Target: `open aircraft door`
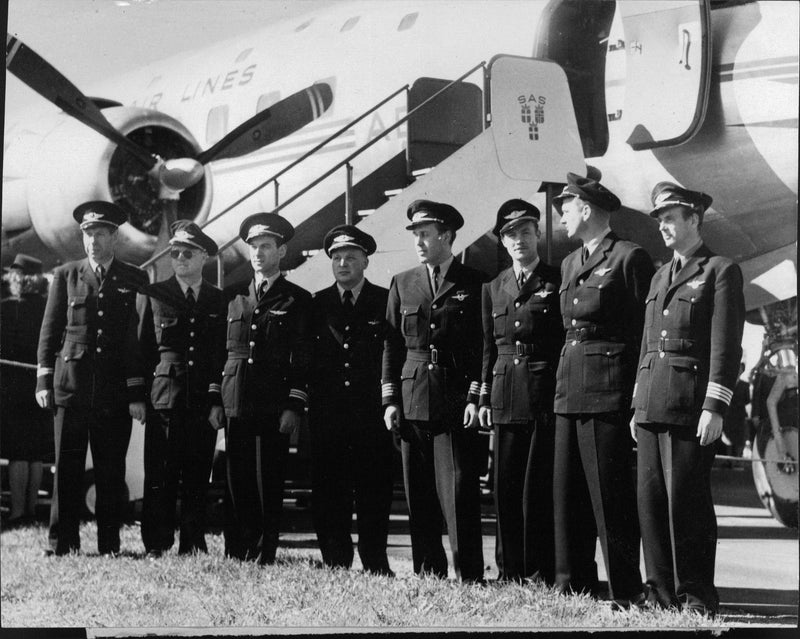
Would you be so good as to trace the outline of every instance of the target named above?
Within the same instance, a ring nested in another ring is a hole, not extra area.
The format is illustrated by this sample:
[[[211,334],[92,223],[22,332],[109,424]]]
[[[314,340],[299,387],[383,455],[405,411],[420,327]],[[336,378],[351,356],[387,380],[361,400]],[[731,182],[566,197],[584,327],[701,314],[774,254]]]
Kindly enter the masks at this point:
[[[709,94],[711,61],[710,13],[708,0],[618,0],[617,7],[623,24],[626,68],[625,97],[622,121],[628,123],[627,143],[636,150],[679,144],[691,138],[703,122]]]

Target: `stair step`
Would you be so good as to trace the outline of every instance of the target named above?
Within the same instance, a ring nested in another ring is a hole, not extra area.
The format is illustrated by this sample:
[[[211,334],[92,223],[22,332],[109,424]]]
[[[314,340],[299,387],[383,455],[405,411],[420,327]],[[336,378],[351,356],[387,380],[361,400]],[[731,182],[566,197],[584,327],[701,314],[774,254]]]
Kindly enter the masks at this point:
[[[366,217],[372,214],[377,210],[375,209],[365,209],[357,211],[357,215],[360,217]]]
[[[399,194],[404,190],[401,188],[398,189],[393,189],[384,191],[384,195],[389,198]]]
[[[431,167],[419,169],[412,171],[412,176],[415,178],[422,176],[428,173],[432,170],[432,166]]]

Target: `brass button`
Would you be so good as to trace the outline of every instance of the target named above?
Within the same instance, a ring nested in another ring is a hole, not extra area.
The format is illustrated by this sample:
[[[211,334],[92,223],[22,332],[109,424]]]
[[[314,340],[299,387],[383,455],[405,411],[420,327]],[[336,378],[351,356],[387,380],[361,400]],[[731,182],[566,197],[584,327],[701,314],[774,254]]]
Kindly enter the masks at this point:
[[[255,309],[254,314],[256,314],[256,315],[260,313],[260,309]]]
[[[669,315],[669,309],[665,309],[663,312],[664,317]]]
[[[345,387],[349,387],[350,386],[350,382],[349,380],[345,380],[344,385]]]
[[[432,307],[432,309],[436,310],[438,307],[438,305],[437,304],[433,304]]]
[[[573,340],[571,343],[572,347],[573,346],[577,345],[577,340]]]
[[[518,339],[515,343],[518,345],[520,345],[522,342],[519,340]]]
[[[578,298],[574,298],[573,300],[573,304],[576,305],[580,302],[579,301]]]
[[[193,317],[191,318],[190,319],[190,323],[195,323],[195,318]]]
[[[97,347],[95,351],[99,353],[102,352],[102,348],[101,347]]]
[[[345,325],[345,330],[348,331],[350,330],[350,326],[348,324],[346,327]]]
[[[431,345],[430,343],[429,348],[431,350],[435,349],[435,347],[432,343]]]
[[[665,351],[664,353],[663,351],[659,353],[659,358],[664,358],[665,356]]]
[[[520,302],[515,302],[515,308],[519,308],[521,304]]]
[[[189,366],[193,366],[194,364],[195,363],[191,360],[189,360],[188,363]]]
[[[104,315],[104,311],[103,310],[99,310],[97,314],[102,317]]]
[[[572,319],[571,321],[571,325],[574,326],[577,324],[577,320],[576,319]]]
[[[195,334],[192,330],[189,334],[190,337],[194,337],[195,335]]]
[[[98,329],[97,331],[97,335],[101,335],[103,334],[103,330],[102,329]]]
[[[349,349],[350,345],[347,343],[346,342],[343,346],[344,349]]]
[[[344,367],[346,368],[350,368],[350,364],[349,362],[345,362]]]
[[[431,370],[435,367],[434,366],[433,364],[428,364],[428,369]]]
[[[104,294],[103,293],[99,293],[98,297],[101,298],[105,297],[104,296]]]
[[[251,330],[255,330],[257,329],[257,325],[256,324],[252,324],[251,326]]]
[[[190,346],[188,350],[190,351],[188,352],[194,352],[195,349],[194,346]]]
[[[522,323],[518,320],[514,322],[514,326],[517,327],[519,327],[521,324]]]
[[[516,357],[513,361],[515,365],[518,365],[520,362],[521,361],[517,358]]]
[[[436,327],[437,326],[433,323],[431,323],[430,326],[431,329],[435,329]]]
[[[667,335],[667,331],[662,329],[661,334],[662,337]]]
[[[250,347],[254,347],[256,344],[256,342],[254,341],[250,341],[249,344]]]
[[[249,363],[247,364],[253,364],[254,362],[255,361],[251,358],[248,358],[247,362]]]

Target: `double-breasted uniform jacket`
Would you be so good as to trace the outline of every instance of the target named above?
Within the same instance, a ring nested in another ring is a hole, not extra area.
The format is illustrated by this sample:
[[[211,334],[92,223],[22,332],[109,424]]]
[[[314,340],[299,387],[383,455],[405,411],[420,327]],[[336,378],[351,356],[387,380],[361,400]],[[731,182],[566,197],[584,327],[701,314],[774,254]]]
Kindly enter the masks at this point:
[[[629,410],[644,319],[645,296],[654,270],[648,254],[638,245],[621,239],[610,231],[583,265],[580,248],[569,255],[562,262],[562,284],[559,292],[562,317],[566,334],[557,372],[554,411],[561,414],[602,413]]]
[[[644,334],[641,344],[639,367],[632,405],[637,423],[657,423],[695,426],[702,410],[706,409],[724,415],[730,402],[739,372],[742,349],[741,344],[745,311],[740,267],[727,258],[716,255],[702,244],[677,274],[673,282],[669,283],[670,263],[663,265],[653,278],[647,298]]]
[[[55,404],[59,406],[127,413],[127,402],[145,401],[145,387],[143,361],[137,338],[139,318],[136,307],[136,294],[148,281],[143,270],[114,258],[101,285],[87,259],[66,263],[55,270],[48,297],[38,348],[38,374],[37,391],[53,389]]]
[[[382,401],[384,406],[391,404],[401,405],[405,420],[444,422],[457,419],[459,425],[466,401],[478,403],[482,348],[481,308],[480,304],[481,288],[485,278],[481,272],[466,266],[454,258],[434,297],[429,281],[427,267],[422,265],[396,275],[390,286],[386,315],[388,325],[383,356],[382,381]]]
[[[311,296],[309,292],[290,282],[280,275],[261,299],[257,299],[254,280],[250,281],[248,287],[234,292],[228,305],[226,346],[227,354],[221,386],[223,404],[227,417],[248,418],[280,415],[285,409],[291,409],[303,415],[307,407],[311,338],[310,328],[311,314]]]
[[[491,406],[493,423],[525,423],[531,421],[538,412],[552,410],[555,387],[555,374],[564,337],[558,295],[561,281],[559,269],[540,261],[522,288],[518,287],[513,268],[504,269],[493,281],[482,286],[482,315],[484,332],[482,382],[480,392],[480,405]]]
[[[346,314],[336,284],[320,291],[313,297],[313,345],[312,382],[310,387],[311,403],[310,423],[322,426],[332,417],[330,410],[353,418],[358,415],[368,419],[374,418],[379,429],[384,429],[381,418],[381,388],[380,383],[382,354],[386,330],[386,310],[388,290],[365,281],[350,315]]]
[[[142,316],[140,339],[150,378],[150,396],[153,409],[160,410],[183,408],[206,410],[212,405],[221,405],[220,383],[226,355],[225,346],[227,306],[222,290],[204,280],[195,293],[196,302],[190,306],[176,277],[146,286],[137,300]]]

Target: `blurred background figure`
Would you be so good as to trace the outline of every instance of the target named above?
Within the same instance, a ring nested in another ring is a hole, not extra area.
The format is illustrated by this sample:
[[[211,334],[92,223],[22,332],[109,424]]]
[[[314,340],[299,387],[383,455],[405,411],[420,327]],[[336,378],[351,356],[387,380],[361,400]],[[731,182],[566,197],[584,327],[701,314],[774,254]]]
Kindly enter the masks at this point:
[[[54,458],[53,427],[52,413],[39,407],[34,400],[36,384],[36,355],[39,333],[44,312],[46,284],[40,260],[19,253],[9,268],[7,277],[9,296],[3,300],[0,312],[0,354],[5,361],[31,364],[30,368],[4,363],[1,372],[0,395],[1,455],[9,460],[9,485],[11,500],[10,511],[4,522],[4,528],[35,521],[37,501],[44,461],[52,462]]]

